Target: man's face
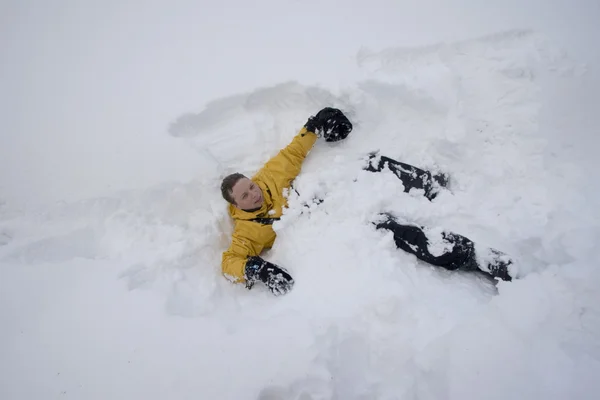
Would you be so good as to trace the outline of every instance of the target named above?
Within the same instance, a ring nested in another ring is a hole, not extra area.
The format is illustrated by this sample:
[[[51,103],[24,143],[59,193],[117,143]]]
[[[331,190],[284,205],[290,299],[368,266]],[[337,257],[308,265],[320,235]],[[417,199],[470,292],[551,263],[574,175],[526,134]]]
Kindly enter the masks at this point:
[[[237,207],[246,210],[260,208],[264,202],[264,198],[261,190],[258,185],[248,178],[240,178],[232,188],[232,196]]]

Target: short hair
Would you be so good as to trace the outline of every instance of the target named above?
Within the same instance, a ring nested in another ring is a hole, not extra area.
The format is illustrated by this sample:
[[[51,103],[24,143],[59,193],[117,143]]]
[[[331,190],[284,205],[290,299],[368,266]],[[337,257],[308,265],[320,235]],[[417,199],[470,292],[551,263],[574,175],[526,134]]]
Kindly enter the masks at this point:
[[[229,175],[224,178],[221,184],[221,192],[224,199],[231,204],[236,205],[232,195],[233,194],[232,190],[236,183],[241,179],[247,177],[240,173],[234,173]]]

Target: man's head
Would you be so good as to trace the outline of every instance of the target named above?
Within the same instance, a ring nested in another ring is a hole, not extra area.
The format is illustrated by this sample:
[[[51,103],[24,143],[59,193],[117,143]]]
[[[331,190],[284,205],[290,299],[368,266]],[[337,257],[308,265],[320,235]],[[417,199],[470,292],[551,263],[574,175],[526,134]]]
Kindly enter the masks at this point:
[[[261,190],[257,184],[240,173],[234,173],[224,178],[221,185],[221,190],[223,198],[230,203],[239,208],[245,210],[250,210],[260,208],[264,202],[264,198]]]

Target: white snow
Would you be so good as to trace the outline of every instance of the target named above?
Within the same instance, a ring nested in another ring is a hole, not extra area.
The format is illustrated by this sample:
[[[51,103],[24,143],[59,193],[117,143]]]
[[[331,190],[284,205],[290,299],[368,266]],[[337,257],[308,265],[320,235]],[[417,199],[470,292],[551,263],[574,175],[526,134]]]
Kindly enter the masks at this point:
[[[446,231],[442,228],[438,227],[431,229],[426,227],[425,230],[428,240],[428,249],[429,253],[435,256],[440,256],[444,254],[449,253],[453,250],[454,244],[444,239],[443,233]]]
[[[183,55],[170,46],[193,50],[186,27],[197,23],[191,2],[180,10],[127,5],[129,14],[111,14],[114,22],[137,10],[155,27],[156,53],[150,45],[130,49],[149,54],[159,66],[140,70],[150,83],[177,74],[179,62],[192,88],[181,100],[171,90],[161,104],[149,100],[162,94],[145,88],[124,98],[112,85],[100,93],[136,115],[96,126],[83,109],[65,109],[60,118],[79,120],[98,153],[71,139],[82,130],[59,134],[58,144],[38,132],[30,112],[50,113],[50,104],[36,96],[29,111],[22,97],[12,104],[3,143],[0,224],[0,399],[72,398],[77,399],[382,399],[594,399],[600,390],[600,252],[600,195],[594,174],[598,169],[595,94],[598,55],[585,52],[581,41],[562,43],[555,31],[511,29],[532,27],[516,16],[508,28],[492,17],[511,15],[507,8],[493,12],[465,0],[448,9],[436,2],[442,17],[471,11],[489,23],[490,35],[432,14],[429,3],[405,9],[381,0],[368,7],[335,8],[333,3],[263,4],[230,20],[261,27],[266,36],[282,35],[268,43],[289,56],[289,44],[307,34],[314,45],[324,41],[311,58],[309,42],[299,43],[293,64],[255,63],[261,77],[254,80],[249,66],[241,76],[207,65],[209,95],[189,93],[201,89]],[[251,174],[287,144],[306,120],[323,106],[341,107],[353,121],[355,129],[344,142],[316,142],[289,194],[289,207],[274,227],[279,237],[265,258],[288,269],[296,281],[293,291],[275,298],[258,283],[251,291],[229,282],[220,272],[221,253],[228,247],[232,226],[219,191],[220,178],[234,171]],[[395,248],[391,232],[376,231],[371,223],[383,210],[441,233],[445,228],[512,255],[519,279],[494,284],[483,276],[434,268]],[[408,193],[390,170],[375,174],[363,170],[368,152],[376,152],[429,170],[449,173],[452,187],[430,202],[418,191]],[[578,28],[591,26],[595,4],[582,2],[578,15],[567,4],[552,10],[519,5],[516,14],[561,16],[574,27],[574,15],[580,16]],[[412,17],[439,29],[414,37],[386,34],[399,20],[417,32]],[[102,136],[99,127],[129,130],[140,117],[140,130],[151,132],[148,142],[138,132],[120,141],[118,131]],[[294,22],[315,16],[311,8],[325,11],[302,33],[282,33]],[[157,40],[167,28],[180,29],[191,45]],[[230,37],[217,47],[248,56],[252,50]],[[337,37],[309,29],[334,18]],[[48,98],[55,86],[39,63],[34,81],[46,82]],[[84,30],[76,7],[68,10],[73,31]],[[92,84],[94,76],[83,68],[74,79]],[[89,45],[110,53],[110,45],[98,39]],[[344,42],[326,59],[320,59],[337,41]],[[38,164],[27,165],[34,159],[27,147],[41,156]],[[43,17],[21,11],[23,21]],[[1,43],[17,55],[18,43]],[[124,58],[128,55],[126,44],[115,44]],[[212,29],[232,29],[221,19]],[[232,77],[228,89],[214,82]],[[66,158],[53,165],[52,151]],[[359,21],[374,28],[356,32]],[[125,153],[106,159],[112,148]],[[139,66],[126,64],[133,75]],[[240,16],[257,17],[253,24]]]

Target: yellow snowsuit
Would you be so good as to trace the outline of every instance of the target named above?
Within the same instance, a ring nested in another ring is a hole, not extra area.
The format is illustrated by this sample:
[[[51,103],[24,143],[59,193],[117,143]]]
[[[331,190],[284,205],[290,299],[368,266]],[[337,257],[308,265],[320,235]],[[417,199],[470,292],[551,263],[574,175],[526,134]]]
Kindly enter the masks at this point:
[[[316,134],[303,129],[295,136],[291,143],[265,164],[263,168],[251,178],[261,189],[264,201],[260,209],[254,212],[248,212],[231,205],[229,207],[229,212],[235,223],[234,231],[232,235],[232,242],[228,250],[223,253],[222,260],[222,270],[224,275],[233,282],[244,282],[245,265],[248,257],[257,256],[265,249],[271,248],[275,240],[276,236],[271,224],[251,220],[259,218],[279,218],[282,214],[282,208],[288,205],[283,195],[284,189],[289,188],[292,182],[300,172],[303,161],[317,139]]]

